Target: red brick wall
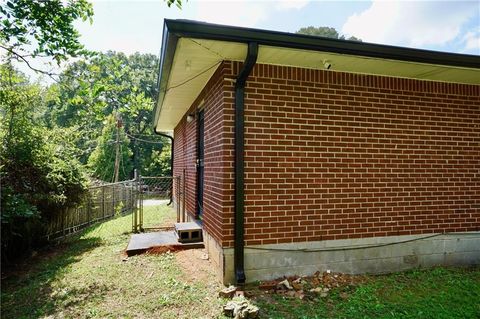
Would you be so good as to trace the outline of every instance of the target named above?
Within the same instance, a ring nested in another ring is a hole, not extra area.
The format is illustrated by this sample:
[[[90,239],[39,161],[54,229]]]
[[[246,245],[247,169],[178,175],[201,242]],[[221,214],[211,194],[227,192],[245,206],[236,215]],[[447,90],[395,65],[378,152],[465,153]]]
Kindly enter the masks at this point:
[[[196,212],[196,166],[197,138],[196,119],[189,123],[186,120],[186,115],[195,112],[195,108],[191,107],[174,130],[174,176],[179,176],[185,184],[185,208],[186,212],[194,216]],[[183,185],[182,185],[180,191],[183,191]],[[179,194],[176,190],[174,194]]]
[[[428,233],[480,230],[480,86],[453,84],[326,71],[319,71],[257,64],[247,82],[246,96],[245,211],[246,245]],[[227,125],[233,133],[233,82],[226,81],[224,107],[228,109]],[[224,246],[233,246],[231,217],[224,225]],[[232,63],[231,79],[238,73],[240,63]],[[233,145],[227,145],[226,150],[233,154]],[[230,208],[226,213],[233,217]],[[233,190],[230,197],[233,202]]]
[[[247,82],[246,94],[245,213],[246,245],[440,232],[480,230],[480,86],[444,83],[274,66],[256,65]],[[225,62],[217,71],[193,106],[193,111],[204,98],[205,118],[205,229],[225,247],[233,247],[233,174],[234,80],[242,63]],[[195,156],[182,154],[191,154],[196,146],[196,123],[186,124],[184,119],[175,130],[175,173],[185,166],[191,175],[189,185],[189,207],[194,207],[195,177]]]
[[[197,119],[188,124],[185,117],[199,109],[204,109],[204,139],[205,144],[204,163],[204,204],[203,224],[206,231],[220,243],[224,240],[223,224],[231,224],[231,219],[233,208],[233,203],[230,195],[233,189],[231,171],[233,160],[230,152],[226,151],[226,144],[231,145],[233,141],[233,136],[225,125],[225,116],[231,117],[230,112],[224,105],[224,72],[231,73],[229,64],[225,65],[221,64],[199,96],[174,130],[175,145],[174,174],[181,175],[186,168],[187,212],[194,216],[196,212],[196,170],[197,148]]]

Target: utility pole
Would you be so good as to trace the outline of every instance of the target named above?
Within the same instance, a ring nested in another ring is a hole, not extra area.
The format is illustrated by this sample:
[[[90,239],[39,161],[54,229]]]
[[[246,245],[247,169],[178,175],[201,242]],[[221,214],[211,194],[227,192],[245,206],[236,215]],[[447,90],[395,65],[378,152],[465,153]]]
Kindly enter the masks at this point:
[[[116,156],[115,154],[114,174],[114,182],[118,182],[119,177],[119,173],[120,153],[120,127],[122,126],[122,122],[119,114],[117,109],[116,116],[116,135],[115,150]]]

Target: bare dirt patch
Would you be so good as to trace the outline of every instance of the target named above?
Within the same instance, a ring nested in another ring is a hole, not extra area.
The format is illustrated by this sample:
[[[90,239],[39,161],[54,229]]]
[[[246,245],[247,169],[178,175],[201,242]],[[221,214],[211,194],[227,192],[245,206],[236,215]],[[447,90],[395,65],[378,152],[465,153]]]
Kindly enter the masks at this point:
[[[205,249],[190,249],[188,250],[179,251],[175,254],[177,263],[183,271],[186,276],[186,279],[191,282],[209,282],[214,283],[220,287],[220,283],[216,277],[214,270],[214,266],[211,261],[207,257],[207,253]]]
[[[181,246],[171,245],[167,245],[163,246],[158,246],[150,248],[145,252],[148,254],[163,254],[168,252],[172,252],[172,253],[183,249],[182,248]]]
[[[368,277],[361,275],[352,275],[340,273],[334,273],[327,271],[322,273],[318,272],[311,276],[295,276],[280,278],[276,280],[262,282],[258,285],[257,290],[247,291],[247,294],[254,296],[268,294],[274,294],[302,299],[313,299],[317,297],[326,298],[332,289],[349,290],[345,288],[355,287],[368,281]],[[346,298],[348,297],[346,292],[342,292],[340,295],[341,298]]]

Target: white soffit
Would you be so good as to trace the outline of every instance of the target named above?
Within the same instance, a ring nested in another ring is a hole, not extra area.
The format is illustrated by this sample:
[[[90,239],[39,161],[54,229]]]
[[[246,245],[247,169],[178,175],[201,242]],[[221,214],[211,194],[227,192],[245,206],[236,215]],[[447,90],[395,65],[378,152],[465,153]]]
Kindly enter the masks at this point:
[[[160,112],[157,124],[157,131],[172,131],[185,113],[190,107],[223,60],[244,61],[247,50],[247,44],[220,41],[180,38],[177,44],[163,105],[160,106]]]
[[[242,43],[199,39],[180,38],[177,44],[163,105],[159,106],[160,112],[156,127],[157,131],[172,131],[198,96],[221,62],[225,60],[238,61],[244,61],[247,51],[247,44]],[[324,69],[324,62],[326,61],[331,64],[330,71],[338,71],[358,73],[437,81],[472,84],[480,84],[480,69],[437,65],[340,54],[260,45],[258,54],[257,63],[289,66],[313,69]]]
[[[480,69],[466,68],[450,66],[435,65],[422,63],[375,58],[314,51],[266,46],[260,46],[257,63],[273,64],[315,69],[324,69],[324,61],[328,61],[331,65],[330,71],[337,71],[357,73],[390,76],[415,79],[472,84],[480,84]]]

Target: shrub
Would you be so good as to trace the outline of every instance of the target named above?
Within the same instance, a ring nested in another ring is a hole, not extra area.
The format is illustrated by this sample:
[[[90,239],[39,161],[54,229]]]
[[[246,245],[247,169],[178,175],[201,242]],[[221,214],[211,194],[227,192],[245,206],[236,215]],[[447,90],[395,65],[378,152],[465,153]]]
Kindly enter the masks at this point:
[[[0,69],[0,82],[8,78],[8,82],[0,83],[0,112],[1,117],[0,134],[1,146],[0,161],[2,165],[0,174],[1,182],[1,220],[2,260],[8,260],[36,244],[41,244],[46,226],[51,218],[58,214],[62,214],[65,208],[79,203],[87,186],[87,181],[83,168],[74,155],[78,152],[72,139],[71,129],[48,129],[41,120],[43,105],[43,92],[41,87],[30,83],[20,74],[4,64]]]

